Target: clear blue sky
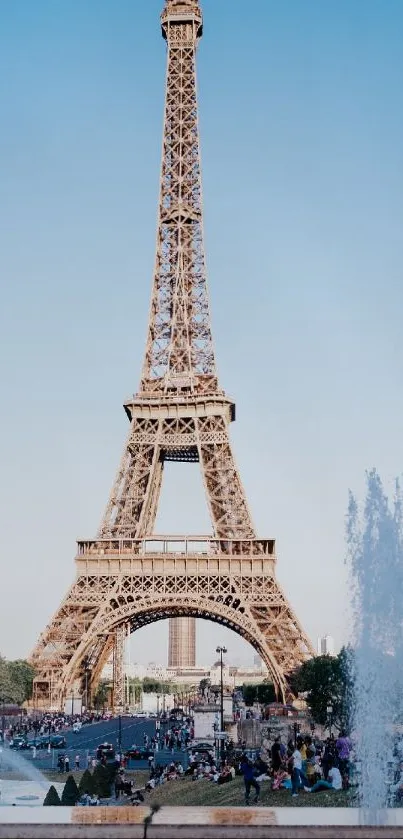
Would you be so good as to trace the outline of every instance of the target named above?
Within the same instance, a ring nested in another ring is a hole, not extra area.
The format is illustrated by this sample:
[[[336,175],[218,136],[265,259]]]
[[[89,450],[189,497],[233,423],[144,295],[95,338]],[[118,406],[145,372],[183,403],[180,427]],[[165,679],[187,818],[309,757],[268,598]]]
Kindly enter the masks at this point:
[[[277,538],[278,577],[311,637],[330,632],[340,644],[345,634],[344,523],[348,487],[361,494],[365,468],[376,465],[386,484],[402,471],[403,143],[403,5],[401,0],[255,0],[250,6],[241,0],[204,0],[205,34],[198,54],[207,251],[216,348],[222,384],[237,401],[237,420],[231,436],[259,534]],[[0,12],[0,198],[1,354],[0,519],[2,550],[0,650],[8,656],[26,655],[72,581],[75,538],[95,535],[118,463],[127,428],[121,403],[137,388],[145,339],[154,252],[162,122],[165,48],[159,32],[160,0],[2,0]],[[194,532],[209,528],[197,468],[170,466],[164,488],[158,530]],[[134,659],[165,659],[166,635],[157,625],[132,638]],[[216,643],[225,639],[234,661],[251,658],[245,645],[216,628],[199,637],[199,660],[209,662]]]

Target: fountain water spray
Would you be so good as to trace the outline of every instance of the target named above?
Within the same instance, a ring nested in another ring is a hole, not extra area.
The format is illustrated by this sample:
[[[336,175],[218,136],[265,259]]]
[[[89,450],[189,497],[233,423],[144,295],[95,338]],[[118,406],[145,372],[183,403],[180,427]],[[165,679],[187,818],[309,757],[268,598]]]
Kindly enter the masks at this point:
[[[12,770],[22,775],[29,780],[34,781],[44,789],[48,789],[50,784],[49,780],[40,772],[40,770],[29,761],[25,759],[22,755],[6,746],[3,746],[0,752],[1,765],[1,771],[8,770]]]
[[[364,821],[369,824],[382,823],[386,818],[386,809],[390,803],[390,785],[394,769],[394,752],[397,736],[397,725],[401,721],[403,678],[403,509],[399,484],[396,480],[394,499],[390,505],[376,470],[367,473],[367,495],[362,515],[354,497],[350,495],[347,519],[347,539],[353,596],[354,648],[353,664],[354,702],[352,722],[359,761],[359,795]]]

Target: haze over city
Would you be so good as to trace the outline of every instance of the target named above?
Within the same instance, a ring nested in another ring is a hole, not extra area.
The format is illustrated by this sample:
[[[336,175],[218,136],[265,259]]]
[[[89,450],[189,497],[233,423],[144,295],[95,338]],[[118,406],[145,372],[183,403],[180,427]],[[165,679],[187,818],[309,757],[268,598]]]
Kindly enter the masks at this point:
[[[403,182],[403,114],[401,109],[403,8],[397,0],[382,5],[373,1],[333,4],[257,1],[247,24],[242,2],[204,0],[205,32],[199,51],[199,85],[207,254],[214,335],[221,384],[237,403],[237,420],[231,429],[233,446],[258,533],[277,540],[277,577],[310,638],[330,633],[339,647],[347,637],[344,523],[348,488],[362,494],[365,470],[376,464],[388,490],[400,468],[403,352],[401,343]],[[1,653],[9,657],[26,656],[73,581],[75,539],[95,536],[116,471],[129,424],[120,405],[137,388],[143,356],[153,267],[162,121],[165,52],[157,27],[162,0],[80,3],[20,0],[2,8],[0,67],[3,81],[1,133],[0,264],[2,278],[1,441],[2,608],[0,612]],[[209,533],[211,529],[198,464],[167,464],[156,533]],[[210,664],[217,643],[225,643],[233,663],[252,663],[253,651],[245,642],[214,624],[198,625],[198,664]],[[166,661],[167,625],[157,624],[137,632],[131,643],[133,661]]]

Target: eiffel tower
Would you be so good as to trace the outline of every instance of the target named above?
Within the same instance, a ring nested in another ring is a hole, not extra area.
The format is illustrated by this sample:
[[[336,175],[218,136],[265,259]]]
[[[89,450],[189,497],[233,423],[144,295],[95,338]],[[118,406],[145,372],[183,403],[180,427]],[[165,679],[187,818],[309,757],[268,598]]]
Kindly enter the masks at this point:
[[[229,440],[229,425],[235,418],[235,405],[220,386],[217,377],[209,310],[203,237],[203,211],[196,80],[196,49],[203,32],[203,18],[198,0],[166,0],[161,17],[162,34],[167,44],[167,74],[157,244],[145,355],[138,393],[124,404],[130,427],[122,458],[97,538],[77,542],[76,577],[64,600],[39,639],[31,658],[36,670],[34,693],[37,704],[61,707],[68,696],[85,694],[86,705],[97,686],[104,665],[114,650],[114,708],[124,706],[122,650],[126,633],[164,618],[208,618],[231,628],[251,643],[265,663],[280,698],[289,695],[287,676],[314,651],[276,579],[275,539],[257,537]],[[213,527],[213,536],[157,536],[153,532],[165,461],[199,462]]]

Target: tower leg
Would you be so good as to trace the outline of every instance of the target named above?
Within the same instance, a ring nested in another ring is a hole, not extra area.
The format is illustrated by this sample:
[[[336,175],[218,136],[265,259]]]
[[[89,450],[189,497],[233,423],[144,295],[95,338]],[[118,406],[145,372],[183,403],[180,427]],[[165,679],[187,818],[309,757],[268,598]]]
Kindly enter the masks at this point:
[[[113,663],[113,712],[119,714],[124,710],[125,698],[125,686],[124,663],[124,645],[126,634],[126,628],[124,623],[115,629],[114,638]]]

